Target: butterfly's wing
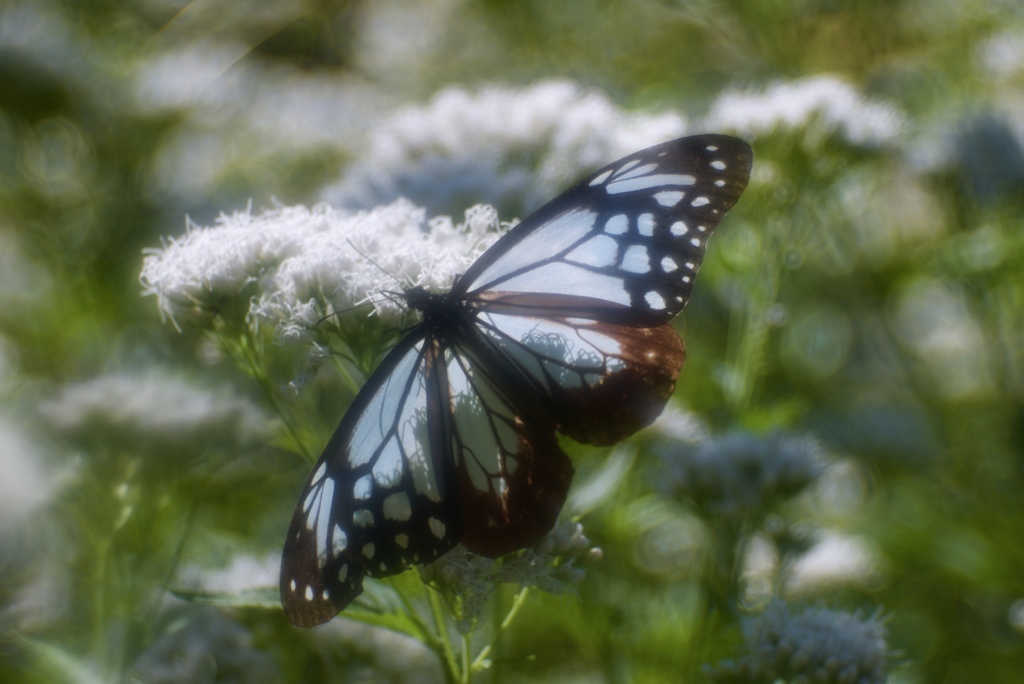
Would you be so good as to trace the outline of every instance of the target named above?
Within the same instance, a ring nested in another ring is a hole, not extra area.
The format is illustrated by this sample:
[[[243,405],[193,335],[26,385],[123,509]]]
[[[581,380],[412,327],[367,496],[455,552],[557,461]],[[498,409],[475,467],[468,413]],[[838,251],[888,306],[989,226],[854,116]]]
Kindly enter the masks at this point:
[[[434,336],[413,332],[389,354],[360,391],[307,480],[292,519],[284,549],[280,579],[282,602],[288,619],[298,626],[312,626],[331,619],[361,593],[364,576],[383,577],[401,572],[412,564],[432,561],[461,541],[470,551],[494,557],[531,544],[551,529],[565,500],[574,469],[556,442],[554,424],[537,403],[515,393],[523,389],[517,382],[503,388],[501,379],[479,364],[469,353]]]
[[[505,375],[532,387],[561,431],[585,443],[613,444],[654,420],[672,392],[685,356],[681,341],[667,322],[686,304],[710,234],[737,200],[748,182],[753,153],[745,142],[728,136],[702,135],[667,142],[628,156],[596,172],[521,222],[479,258],[452,290],[478,312],[478,326],[493,363],[502,358],[514,367]]]
[[[536,308],[510,306],[499,299],[491,299],[492,309],[478,314],[479,346],[488,350],[480,355],[491,359],[489,366],[503,368],[504,385],[528,386],[558,430],[580,442],[607,445],[615,443],[653,422],[673,392],[678,373],[686,357],[680,337],[670,325],[630,326],[586,316],[537,315]],[[581,311],[587,304],[586,298],[577,298]],[[514,295],[514,300],[526,299],[524,295]]]
[[[462,515],[461,543],[474,553],[494,557],[528,546],[538,540],[552,528],[565,500],[573,473],[572,463],[556,442],[554,422],[532,391],[519,377],[506,374],[512,367],[500,359],[491,357],[486,350],[455,343],[445,353],[451,405],[450,439],[459,481]]]
[[[382,577],[403,571],[409,564],[434,560],[458,543],[461,532],[461,509],[457,490],[458,478],[451,455],[448,408],[448,390],[441,342],[419,330],[409,334],[381,363],[353,402],[306,482],[291,522],[285,544],[280,577],[282,603],[289,621],[300,626],[312,626],[330,620],[362,592],[363,576]]]
[[[701,135],[674,140],[634,153],[596,172],[532,214],[489,248],[459,280],[452,294],[472,299],[495,293],[525,293],[542,296],[545,305],[570,317],[580,314],[578,296],[593,298],[588,307],[602,320],[612,319],[634,325],[665,323],[681,310],[689,295],[710,234],[745,189],[753,163],[750,147],[740,139],[719,135]]]

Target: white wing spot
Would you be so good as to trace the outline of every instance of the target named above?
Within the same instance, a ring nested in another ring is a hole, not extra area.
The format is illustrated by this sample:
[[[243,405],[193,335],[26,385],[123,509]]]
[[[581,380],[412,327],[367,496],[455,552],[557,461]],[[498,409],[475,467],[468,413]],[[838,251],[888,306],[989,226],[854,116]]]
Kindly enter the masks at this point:
[[[640,164],[640,159],[635,159],[628,162],[614,172],[614,177],[618,178],[631,177],[640,174],[647,173],[656,168],[656,165],[650,164],[644,166],[637,169],[631,173],[626,173],[632,170]]]
[[[428,520],[429,527],[433,535],[439,539],[444,539],[446,529],[443,522],[431,516]]]
[[[589,185],[593,187],[602,184],[611,174],[613,170],[609,169],[599,175],[592,180]]]
[[[691,282],[691,278],[688,276],[684,276],[681,280],[685,283],[689,283]]]
[[[412,514],[411,503],[407,494],[403,492],[398,492],[387,497],[382,504],[383,514],[386,519],[392,520],[405,521],[410,519]]]
[[[683,174],[650,174],[656,165],[649,165],[619,177],[614,178],[606,185],[606,192],[613,194],[636,192],[664,187],[684,187],[693,185],[697,182],[694,176]]]
[[[309,585],[306,586],[305,594],[304,594],[307,601],[312,601],[314,597],[314,593],[312,587]]]
[[[347,547],[347,535],[343,529],[338,525],[336,524],[333,529],[332,542],[332,554],[336,559]]]
[[[407,549],[409,541],[409,535],[402,533],[400,533],[395,536],[395,543],[403,549]]]
[[[364,509],[359,509],[353,513],[353,523],[362,528],[369,526],[374,524],[374,517],[371,511]]]
[[[343,564],[340,568],[338,574],[338,580],[341,582],[345,582],[347,578],[348,574],[348,564]]]
[[[385,562],[381,562],[380,567],[380,571],[383,572],[387,571],[387,566]]]
[[[646,246],[640,245],[632,245],[627,249],[623,259],[622,268],[629,272],[642,274],[650,271],[650,261]]]
[[[650,291],[645,296],[645,301],[652,309],[659,310],[664,310],[666,305],[664,299],[660,294],[655,291]]]
[[[310,510],[310,517],[307,521],[307,527],[312,530],[313,528],[310,524],[314,515],[316,515],[315,529],[316,535],[317,557],[319,567],[323,568],[327,561],[328,548],[327,550],[331,507],[333,506],[333,502],[335,483],[333,478],[328,477],[324,480],[318,504],[315,510]]]
[[[638,218],[638,228],[640,235],[649,237],[653,236],[656,223],[652,214],[648,213],[643,213]]]
[[[671,273],[677,270],[678,266],[677,262],[673,258],[669,257],[664,257],[661,262],[662,270],[666,273]]]
[[[628,232],[629,224],[629,218],[624,214],[618,214],[613,216],[605,223],[604,230],[607,233],[613,235],[621,235]]]
[[[685,193],[677,191],[664,191],[655,193],[654,197],[657,202],[663,206],[668,207],[676,206],[684,197]]]
[[[372,490],[372,479],[371,475],[365,475],[357,480],[353,488],[353,495],[356,500],[366,500],[370,498]]]
[[[685,266],[689,271],[694,271],[696,267],[695,263],[693,262],[687,262],[686,261]]]
[[[304,513],[308,513],[307,524],[307,529],[312,530],[314,525],[314,519],[319,515],[317,511],[311,512],[314,503],[319,504],[319,495],[324,485],[318,484],[310,487],[307,495],[303,503],[302,509]]]
[[[710,200],[704,196],[700,196],[691,201],[691,206],[695,207],[699,207],[704,206],[710,204]]]
[[[699,238],[694,238],[690,241],[693,246],[699,247],[701,246],[701,242]]]
[[[297,586],[296,583],[295,579],[290,580],[290,588],[293,593],[295,591]]]
[[[362,551],[363,555],[368,559],[372,559],[375,554],[375,547],[373,543],[369,543],[364,545]]]
[[[714,181],[714,185],[719,188],[724,186],[725,185],[725,181],[721,179]]]
[[[706,147],[706,150],[710,152],[714,152],[718,150],[718,146],[714,145],[710,145]]]
[[[322,599],[325,600],[329,600],[330,594],[329,595],[329,590],[325,588],[322,593]]]
[[[682,221],[678,221],[673,223],[670,229],[671,234],[675,236],[681,236],[686,235],[689,231],[688,226]]]
[[[698,227],[698,231],[702,232],[703,233],[707,231],[707,230],[706,226],[701,225],[699,226]]]
[[[722,161],[716,160],[711,162],[711,167],[715,169],[720,171],[726,169],[727,165]]]

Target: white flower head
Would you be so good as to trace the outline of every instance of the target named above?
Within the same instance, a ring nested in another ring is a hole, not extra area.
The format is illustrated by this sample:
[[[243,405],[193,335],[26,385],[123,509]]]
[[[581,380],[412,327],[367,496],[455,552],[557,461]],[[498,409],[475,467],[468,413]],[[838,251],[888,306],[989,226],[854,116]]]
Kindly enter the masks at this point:
[[[940,396],[950,399],[985,396],[993,393],[995,384],[983,326],[978,322],[960,283],[925,277],[919,277],[906,284],[897,296],[891,315],[891,327],[897,339],[919,359],[922,370]]]
[[[370,133],[368,147],[338,185],[326,190],[323,196],[333,203],[349,206],[369,206],[402,195],[440,211],[483,199],[508,207],[536,206],[585,173],[628,153],[684,134],[687,125],[682,115],[671,113],[652,115],[627,113],[599,91],[588,90],[568,81],[546,81],[522,88],[492,86],[471,90],[453,86],[438,92],[427,105],[402,108]]]
[[[832,531],[824,531],[814,546],[794,562],[790,569],[786,584],[786,590],[789,595],[820,593],[824,589],[844,585],[868,586],[879,578],[882,572],[882,557],[869,541],[860,537],[843,535]]]
[[[283,207],[255,215],[246,211],[222,217],[211,227],[191,226],[186,235],[157,250],[150,250],[144,261],[141,278],[145,294],[156,296],[161,310],[173,319],[188,315],[216,313],[230,306],[243,308],[250,323],[271,322],[282,339],[301,339],[322,317],[371,301],[378,314],[394,318],[404,314],[402,303],[387,293],[413,286],[445,290],[498,236],[501,227],[495,209],[482,204],[467,210],[464,223],[456,224],[447,216],[426,220],[425,210],[401,199],[388,205],[361,212],[339,210],[326,205]]]
[[[977,49],[976,56],[981,72],[997,80],[1008,80],[1024,73],[1024,31],[1019,26],[997,32],[980,44]]]
[[[152,372],[141,376],[117,375],[103,376],[65,387],[59,395],[39,405],[40,414],[59,432],[72,440],[89,443],[120,444],[135,448],[145,444],[158,449],[192,448],[195,444],[233,446],[264,443],[272,424],[263,412],[246,400],[221,392],[212,392],[193,385],[174,375]]]
[[[218,569],[210,569],[202,568],[197,565],[189,565],[181,569],[178,579],[179,585],[182,589],[218,593],[239,593],[277,587],[280,570],[280,555],[276,551],[259,557],[246,554],[235,555],[226,566]]]
[[[724,661],[705,670],[714,681],[738,684],[758,684],[776,681],[796,682],[803,681],[825,684],[884,684],[887,677],[887,648],[885,627],[877,617],[866,619],[847,613],[821,608],[810,608],[798,614],[793,613],[785,603],[775,602],[758,615],[743,621],[745,655],[737,659]]]
[[[764,437],[737,432],[705,440],[692,447],[683,447],[683,455],[675,442],[662,449],[666,467],[660,475],[660,484],[676,497],[689,502],[703,515],[736,519],[755,514],[765,514],[775,503],[795,495],[819,477],[823,471],[822,455],[817,444],[811,439],[776,433]]]
[[[728,91],[719,96],[705,119],[705,126],[710,129],[734,131],[742,137],[753,138],[777,131],[811,129],[819,133],[839,135],[853,145],[872,147],[892,144],[904,130],[904,116],[894,107],[886,103],[868,100],[849,84],[833,76],[819,75],[792,81],[775,83],[762,91]]]
[[[53,496],[64,478],[46,466],[43,456],[43,450],[11,422],[6,415],[0,418],[0,469],[5,474],[0,480],[0,532],[20,522],[45,503]]]
[[[151,643],[132,665],[129,679],[136,681],[157,682],[206,682],[218,679],[266,684],[283,681],[283,672],[273,656],[258,648],[253,633],[227,615],[212,608],[194,610],[176,629],[169,631]]]
[[[535,587],[552,594],[572,592],[585,577],[585,565],[601,561],[602,550],[592,546],[590,540],[584,535],[582,524],[570,522],[556,527],[534,545],[518,553],[509,554],[498,559],[487,558],[470,552],[460,545],[434,562],[418,567],[423,580],[439,587],[458,614],[457,627],[464,634],[474,630],[489,598],[499,583],[512,583],[522,587]]]

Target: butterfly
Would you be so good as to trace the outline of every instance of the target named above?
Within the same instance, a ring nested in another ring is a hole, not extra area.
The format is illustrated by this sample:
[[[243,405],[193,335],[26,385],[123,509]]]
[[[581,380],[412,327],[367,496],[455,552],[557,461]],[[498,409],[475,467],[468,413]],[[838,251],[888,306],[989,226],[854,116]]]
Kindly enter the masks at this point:
[[[444,294],[414,286],[403,293],[406,304],[423,317],[387,355],[356,396],[304,485],[285,542],[279,582],[285,615],[295,625],[309,627],[331,620],[362,592],[363,578],[394,575],[414,564],[432,562],[460,543],[472,552],[493,558],[532,545],[552,528],[566,498],[574,467],[557,442],[556,431],[586,444],[611,445],[653,422],[669,398],[685,358],[683,343],[669,323],[687,301],[710,234],[747,187],[753,156],[746,142],[724,135],[700,135],[669,141],[629,155],[592,174],[522,221],[488,248]]]

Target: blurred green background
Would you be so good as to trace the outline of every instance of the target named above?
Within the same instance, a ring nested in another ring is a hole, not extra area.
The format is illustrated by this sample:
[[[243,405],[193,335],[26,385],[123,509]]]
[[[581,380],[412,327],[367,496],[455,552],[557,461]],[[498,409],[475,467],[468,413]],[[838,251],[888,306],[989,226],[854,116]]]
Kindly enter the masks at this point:
[[[631,112],[676,112],[688,120],[687,132],[730,132],[751,141],[756,158],[752,184],[712,242],[691,302],[678,324],[690,357],[665,425],[639,434],[622,471],[608,470],[623,453],[573,447],[580,481],[612,472],[616,482],[582,522],[604,555],[573,596],[531,595],[485,681],[703,681],[702,665],[730,657],[741,638],[734,619],[707,620],[700,538],[715,531],[689,500],[657,489],[667,437],[743,429],[755,434],[776,430],[815,437],[828,457],[825,474],[798,497],[788,497],[748,535],[739,603],[755,610],[769,597],[885,616],[892,682],[1017,682],[1024,671],[1024,156],[1024,8],[1019,1],[526,1],[101,1],[11,0],[0,7],[0,674],[9,681],[434,681],[436,664],[410,640],[341,619],[313,633],[291,628],[274,609],[208,607],[171,598],[162,590],[219,567],[246,575],[232,560],[247,553],[272,568],[307,467],[271,417],[276,409],[264,387],[212,350],[204,333],[165,322],[138,282],[144,252],[185,231],[185,218],[209,226],[221,212],[318,202],[360,161],[380,121],[449,87],[528,86],[542,79],[567,79]],[[312,444],[325,442],[350,397],[325,378],[305,399]],[[495,202],[508,220],[537,206],[481,187],[447,204],[429,196],[413,200],[458,217],[471,202]],[[777,86],[823,75],[845,85],[834,100],[812,106]],[[826,538],[837,543],[805,577],[782,561]],[[772,105],[724,106],[728,93],[776,94]],[[770,530],[804,531],[800,544]]]

